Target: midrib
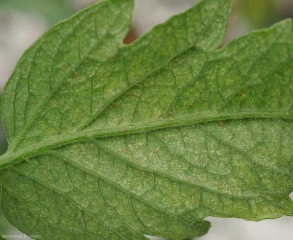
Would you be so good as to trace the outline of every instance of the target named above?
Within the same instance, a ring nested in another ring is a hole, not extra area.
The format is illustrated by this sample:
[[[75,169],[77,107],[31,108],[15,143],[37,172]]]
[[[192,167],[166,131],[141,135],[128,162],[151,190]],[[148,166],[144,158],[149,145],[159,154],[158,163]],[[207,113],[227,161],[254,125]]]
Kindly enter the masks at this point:
[[[207,114],[205,115],[201,114],[189,116],[184,115],[184,116],[161,119],[156,121],[141,123],[138,125],[132,125],[120,127],[104,129],[103,128],[95,129],[86,129],[82,131],[67,135],[63,135],[49,138],[44,141],[38,143],[22,149],[12,152],[8,150],[4,155],[0,156],[0,169],[3,169],[32,157],[42,154],[46,151],[69,144],[82,141],[89,141],[87,140],[134,134],[147,132],[175,127],[179,127],[202,123],[215,122],[229,120],[256,119],[276,119],[293,120],[293,114],[282,112],[251,112],[239,112],[227,114]]]

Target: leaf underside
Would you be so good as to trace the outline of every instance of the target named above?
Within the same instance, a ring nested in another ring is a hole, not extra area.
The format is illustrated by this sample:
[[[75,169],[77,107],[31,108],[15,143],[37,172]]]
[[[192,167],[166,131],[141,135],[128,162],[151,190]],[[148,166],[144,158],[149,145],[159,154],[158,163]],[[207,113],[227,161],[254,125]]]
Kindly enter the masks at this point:
[[[292,190],[293,146],[293,47],[292,20],[286,20],[268,29],[251,33],[231,42],[221,49],[217,50],[223,38],[230,9],[230,0],[204,0],[186,11],[157,26],[131,45],[123,45],[122,41],[129,29],[134,1],[124,0],[104,0],[80,12],[69,19],[54,26],[25,52],[5,87],[1,102],[1,117],[9,145],[7,153],[0,157],[0,182],[3,187],[1,205],[8,220],[27,235],[39,235],[44,239],[147,239],[144,234],[174,239],[181,239],[206,234],[211,224],[203,219],[209,216],[233,217],[256,221],[268,218],[293,215],[293,204],[288,195]]]

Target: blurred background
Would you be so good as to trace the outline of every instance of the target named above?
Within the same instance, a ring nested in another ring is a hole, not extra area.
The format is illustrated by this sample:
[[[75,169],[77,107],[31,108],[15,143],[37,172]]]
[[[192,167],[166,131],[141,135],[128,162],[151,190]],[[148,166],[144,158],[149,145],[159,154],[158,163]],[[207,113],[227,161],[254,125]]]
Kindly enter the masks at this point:
[[[24,50],[28,47],[45,31],[52,25],[61,20],[68,17],[80,9],[96,1],[91,0],[0,0],[0,93]],[[293,0],[233,0],[233,7],[228,26],[227,36],[223,43],[242,35],[252,30],[267,27],[285,18],[293,18]],[[259,222],[252,222],[236,219],[230,219],[208,218],[207,220],[211,221],[213,226],[208,234],[198,239],[201,240],[273,240],[277,239],[284,240],[293,240],[293,218],[283,217],[277,220],[267,220]],[[125,40],[126,44],[131,42],[146,32],[154,25],[164,21],[174,14],[181,11],[194,4],[197,0],[136,0],[136,5],[133,20],[132,29]],[[0,236],[14,235],[18,234],[18,238],[29,239],[8,223],[8,222],[0,209]],[[0,154],[4,153],[7,147],[4,134],[2,129],[0,129]]]

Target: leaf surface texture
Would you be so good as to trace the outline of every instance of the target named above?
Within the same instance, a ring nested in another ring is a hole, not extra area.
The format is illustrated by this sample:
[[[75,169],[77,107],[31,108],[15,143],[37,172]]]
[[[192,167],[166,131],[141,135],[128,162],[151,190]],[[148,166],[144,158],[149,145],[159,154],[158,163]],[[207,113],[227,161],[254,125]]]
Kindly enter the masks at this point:
[[[176,239],[182,239],[205,234],[211,225],[203,219],[209,216],[234,217],[250,220],[259,220],[293,214],[293,204],[288,195],[292,190],[293,120],[293,48],[292,21],[286,20],[262,31],[253,32],[229,43],[221,49],[217,49],[223,38],[231,3],[226,0],[205,0],[158,26],[132,44],[123,46],[122,41],[129,29],[134,1],[124,0],[103,0],[53,27],[25,52],[4,89],[1,104],[2,120],[9,143],[9,149],[0,159],[1,172],[0,181],[3,187],[2,207],[8,219],[23,232],[29,235],[40,235],[45,239],[146,239],[144,234]]]

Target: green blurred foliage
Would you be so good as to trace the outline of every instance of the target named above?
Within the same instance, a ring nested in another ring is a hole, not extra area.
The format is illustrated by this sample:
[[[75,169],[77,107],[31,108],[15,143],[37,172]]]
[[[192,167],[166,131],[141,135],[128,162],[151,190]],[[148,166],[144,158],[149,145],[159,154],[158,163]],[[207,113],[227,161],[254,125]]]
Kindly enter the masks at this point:
[[[3,139],[1,139],[0,142],[0,155],[4,154],[6,151],[8,146],[7,142]]]
[[[233,14],[237,15],[240,17],[250,25],[250,29],[258,29],[271,26],[273,24],[282,20],[286,18],[293,18],[293,9],[290,11],[287,10],[288,6],[292,6],[292,0],[237,0],[233,0],[234,2]]]
[[[246,1],[241,0],[240,2],[239,0],[239,7],[238,11],[254,26],[258,28],[268,25],[270,25],[278,20],[278,16],[279,14],[277,13],[276,4],[274,0],[244,0]]]
[[[26,11],[33,13],[36,13],[42,16],[51,24],[53,24],[65,18],[66,18],[75,12],[74,8],[73,8],[70,0],[0,0],[0,10],[11,9],[16,9]]]

